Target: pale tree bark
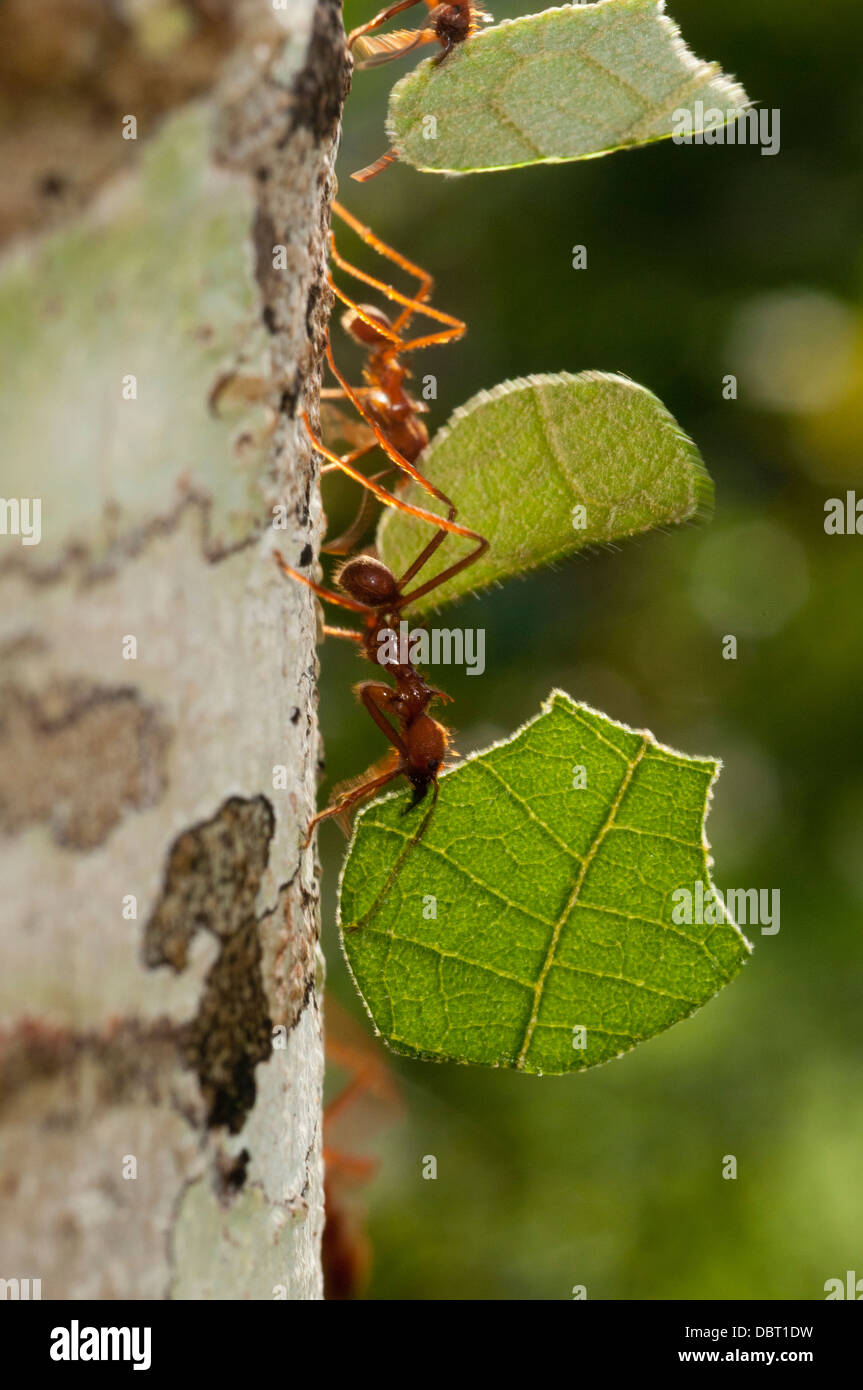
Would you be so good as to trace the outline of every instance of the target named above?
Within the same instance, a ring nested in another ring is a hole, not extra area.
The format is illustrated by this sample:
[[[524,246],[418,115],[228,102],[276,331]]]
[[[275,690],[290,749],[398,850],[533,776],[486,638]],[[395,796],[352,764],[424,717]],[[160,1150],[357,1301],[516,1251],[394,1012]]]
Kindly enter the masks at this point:
[[[9,303],[24,303],[43,380],[40,406],[24,428],[17,414],[26,379],[25,344],[8,415],[3,498],[42,500],[40,543],[25,546],[12,509],[0,545],[2,680],[0,807],[2,895],[0,1277],[46,1299],[314,1299],[322,1296],[321,983],[316,862],[300,846],[315,801],[317,762],[315,608],[309,592],[279,577],[271,553],[275,542],[291,563],[317,557],[321,519],[315,468],[300,413],[316,414],[328,294],[323,276],[335,146],[349,72],[337,0],[295,0],[281,13],[267,0],[232,5],[233,46],[207,109],[175,117],[174,132],[140,134],[126,173],[110,175],[72,226],[27,249],[11,267]],[[244,357],[250,340],[278,382],[269,429],[258,419],[236,431],[207,415],[206,382]],[[212,162],[200,171],[199,206],[214,209],[196,252],[198,206],[156,208],[170,253],[134,241],[178,155],[206,129]],[[75,265],[91,278],[87,314],[76,322]],[[246,286],[235,290],[209,264],[211,243]],[[241,220],[249,237],[231,241]]]

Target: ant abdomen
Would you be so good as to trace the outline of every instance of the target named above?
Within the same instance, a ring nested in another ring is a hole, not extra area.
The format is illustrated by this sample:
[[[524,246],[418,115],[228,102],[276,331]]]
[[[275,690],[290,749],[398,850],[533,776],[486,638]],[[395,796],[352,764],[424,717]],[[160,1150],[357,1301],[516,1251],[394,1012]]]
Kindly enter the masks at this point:
[[[381,560],[369,555],[360,555],[348,559],[341,567],[336,577],[339,585],[344,591],[359,602],[375,608],[397,601],[399,597],[399,588],[395,577],[392,572]]]
[[[357,306],[363,315],[349,309],[343,314],[341,322],[344,330],[358,342],[370,346],[387,344],[391,339],[392,322],[385,313],[375,306],[364,304]]]

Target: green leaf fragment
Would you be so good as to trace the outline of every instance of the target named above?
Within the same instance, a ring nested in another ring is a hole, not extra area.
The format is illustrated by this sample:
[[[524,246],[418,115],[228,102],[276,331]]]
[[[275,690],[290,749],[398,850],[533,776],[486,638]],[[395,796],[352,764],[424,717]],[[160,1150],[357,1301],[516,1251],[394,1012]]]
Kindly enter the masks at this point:
[[[537,375],[482,392],[458,409],[424,452],[417,466],[458,505],[458,520],[490,539],[490,548],[481,559],[416,603],[410,611],[419,614],[473,591],[574,554],[585,547],[617,541],[659,526],[710,516],[714,489],[696,448],[655,395],[624,377],[596,372],[577,374]],[[381,557],[397,575],[405,571],[427,536],[429,526],[388,508],[382,515],[376,540]],[[472,548],[472,543],[450,535],[420,577],[424,582]],[[413,483],[405,498],[437,514],[445,510]]]
[[[361,812],[341,878],[339,915],[346,958],[375,1026],[396,1053],[556,1075],[605,1063],[692,1014],[738,973],[752,949],[712,891],[704,821],[718,762],[691,758],[658,744],[650,733],[634,731],[555,691],[536,718],[503,743],[473,755],[442,778],[437,806],[411,808],[407,792],[376,801]],[[686,888],[697,899],[697,886],[718,920],[681,925],[673,919],[675,889]]]
[[[673,112],[685,108],[704,117],[693,124],[692,133],[734,121],[750,103],[742,87],[722,73],[718,65],[694,58],[658,0],[603,0],[594,4],[568,6],[522,17],[480,32],[456,49],[439,67],[425,60],[392,88],[387,124],[390,140],[402,159],[425,172],[466,173],[588,158],[669,137],[674,131]]]

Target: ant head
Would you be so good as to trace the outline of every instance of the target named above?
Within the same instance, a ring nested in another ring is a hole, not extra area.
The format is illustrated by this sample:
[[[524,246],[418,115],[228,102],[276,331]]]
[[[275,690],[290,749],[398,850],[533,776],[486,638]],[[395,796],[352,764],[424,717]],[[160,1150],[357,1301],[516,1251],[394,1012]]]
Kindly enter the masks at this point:
[[[413,720],[405,734],[408,756],[406,774],[414,789],[413,806],[422,800],[431,784],[436,782],[437,774],[444,762],[449,741],[449,734],[445,727],[426,714],[422,714]]]
[[[363,319],[353,310],[347,310],[342,317],[342,326],[356,341],[366,346],[382,346],[392,342],[392,338],[385,332],[379,331],[376,325],[385,330],[390,330],[392,326],[391,321],[384,312],[375,306],[361,305]],[[371,324],[366,319],[373,320]]]
[[[338,572],[337,583],[348,595],[371,608],[377,608],[396,602],[400,596],[397,581],[391,570],[379,559],[368,555],[360,555],[348,559]]]

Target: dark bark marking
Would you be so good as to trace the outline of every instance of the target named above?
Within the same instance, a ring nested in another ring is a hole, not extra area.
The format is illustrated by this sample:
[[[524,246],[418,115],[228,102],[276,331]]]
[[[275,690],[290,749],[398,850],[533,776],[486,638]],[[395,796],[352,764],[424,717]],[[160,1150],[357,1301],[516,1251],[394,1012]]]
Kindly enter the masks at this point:
[[[225,1126],[232,1133],[239,1132],[256,1098],[254,1068],[272,1055],[272,1028],[263,981],[261,942],[254,910],[275,827],[274,811],[263,795],[250,800],[229,798],[212,819],[192,827],[176,839],[170,852],[163,891],[144,931],[144,960],[151,969],[166,963],[178,972],[186,967],[190,942],[198,930],[207,930],[221,942],[221,950],[207,976],[195,1018],[182,1029],[181,1050],[185,1064],[198,1074],[210,1126]]]
[[[171,734],[156,708],[144,702],[134,687],[104,688],[66,680],[35,692],[7,684],[0,692],[0,829],[11,835],[36,822],[47,822],[58,845],[85,852],[99,846],[128,813],[157,805],[167,786],[166,759]]]

